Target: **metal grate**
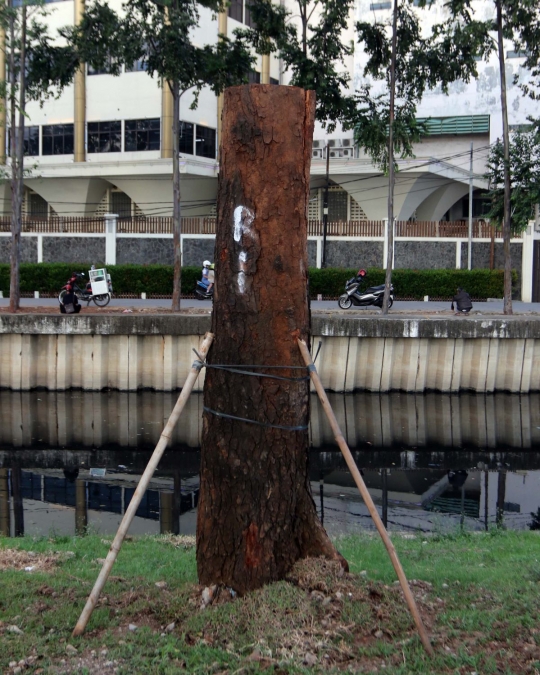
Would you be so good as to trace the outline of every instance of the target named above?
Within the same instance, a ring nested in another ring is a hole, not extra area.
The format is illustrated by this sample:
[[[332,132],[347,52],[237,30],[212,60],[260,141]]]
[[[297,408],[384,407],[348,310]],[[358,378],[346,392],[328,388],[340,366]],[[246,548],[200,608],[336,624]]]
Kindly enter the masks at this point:
[[[315,193],[310,196],[308,204],[308,220],[312,221],[316,221],[320,220],[320,195],[319,190],[316,190]]]

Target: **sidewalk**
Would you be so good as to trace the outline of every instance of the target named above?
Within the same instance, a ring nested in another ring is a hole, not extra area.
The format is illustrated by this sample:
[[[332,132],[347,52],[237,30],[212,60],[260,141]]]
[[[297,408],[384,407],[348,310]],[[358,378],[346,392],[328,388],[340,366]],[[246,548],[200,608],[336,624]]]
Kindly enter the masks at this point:
[[[171,309],[171,299],[123,299],[114,297],[106,308],[108,312],[116,310],[121,311],[128,309]],[[396,301],[389,313],[417,312],[428,313],[451,313],[449,302],[433,301],[426,302],[420,301]],[[358,314],[366,311],[380,313],[379,309],[372,307],[363,308],[355,306],[348,310],[341,310],[338,306],[337,301],[311,301],[312,310],[334,310],[344,315],[353,313]],[[488,302],[475,302],[473,307],[472,314],[503,314],[503,300],[497,300]],[[58,306],[57,298],[22,298],[21,303],[21,308],[28,308],[35,307],[38,312],[41,307],[53,308]],[[513,301],[513,313],[540,313],[540,303],[523,303],[519,301]],[[183,299],[180,306],[184,309],[196,308],[202,310],[210,310],[212,305],[210,301],[201,301],[193,299]],[[9,299],[3,297],[0,301],[0,308],[7,308],[9,304]],[[82,302],[83,314],[87,304]],[[91,302],[90,307],[96,309],[95,305]]]

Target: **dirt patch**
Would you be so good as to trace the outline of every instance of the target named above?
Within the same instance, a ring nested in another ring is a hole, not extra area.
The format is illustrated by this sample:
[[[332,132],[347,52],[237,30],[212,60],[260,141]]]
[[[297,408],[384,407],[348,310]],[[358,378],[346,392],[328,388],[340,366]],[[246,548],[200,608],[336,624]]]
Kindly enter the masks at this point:
[[[302,560],[295,565],[285,581],[276,583],[240,598],[226,588],[212,587],[210,602],[205,606],[204,596],[210,590],[201,586],[193,587],[188,602],[194,612],[206,613],[207,620],[203,628],[196,633],[191,632],[181,620],[177,621],[175,630],[183,634],[188,645],[204,644],[236,652],[246,665],[257,662],[261,668],[287,669],[290,665],[311,667],[317,672],[334,669],[356,672],[373,672],[384,663],[384,659],[367,656],[364,652],[384,640],[413,640],[416,634],[399,588],[368,581],[362,576],[346,573],[338,562],[320,558]],[[427,627],[431,627],[437,608],[426,601],[424,587],[419,583],[413,590]],[[234,644],[235,636],[246,633],[250,651],[246,654],[244,648]],[[214,613],[224,612],[224,605],[232,603],[234,607],[223,621],[218,621]]]
[[[0,570],[14,570],[25,571],[30,573],[36,571],[49,572],[53,572],[55,568],[66,556],[59,554],[42,554],[29,551],[25,551],[13,549],[6,549],[2,548],[0,551]]]

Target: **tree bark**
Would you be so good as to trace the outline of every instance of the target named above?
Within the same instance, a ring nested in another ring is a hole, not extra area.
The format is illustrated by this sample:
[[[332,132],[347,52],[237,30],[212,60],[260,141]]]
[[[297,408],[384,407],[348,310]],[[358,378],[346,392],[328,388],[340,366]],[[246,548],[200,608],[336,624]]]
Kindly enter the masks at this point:
[[[309,310],[307,292],[307,209],[311,147],[315,109],[315,93],[298,88],[250,84],[225,90],[219,179],[216,245],[216,275],[212,328],[215,338],[208,363],[229,364],[280,366],[282,370],[261,369],[256,372],[303,379],[296,381],[254,377],[208,367],[204,388],[201,478],[197,530],[197,564],[201,584],[221,583],[243,593],[283,577],[298,559],[309,556],[339,557],[317,517],[308,477],[308,446],[309,386],[305,369],[292,369],[303,365],[296,338],[309,339]],[[254,421],[250,422],[220,417],[217,412]],[[277,428],[272,425],[303,428],[299,430]]]
[[[511,190],[510,163],[509,134],[505,64],[503,34],[503,21],[501,0],[496,1],[497,14],[498,52],[499,61],[501,90],[501,102],[503,130],[504,170],[504,206],[503,229],[504,271],[504,295],[503,310],[504,314],[513,314],[512,301],[512,267],[510,243],[511,235],[511,214],[510,210]]]
[[[388,190],[388,218],[386,226],[387,228],[387,259],[386,264],[385,287],[383,298],[382,310],[382,314],[388,314],[394,254],[394,201],[395,179],[393,130],[395,106],[396,72],[397,30],[398,8],[398,0],[394,0],[392,29],[390,80],[389,122],[388,149],[388,177],[389,181]]]

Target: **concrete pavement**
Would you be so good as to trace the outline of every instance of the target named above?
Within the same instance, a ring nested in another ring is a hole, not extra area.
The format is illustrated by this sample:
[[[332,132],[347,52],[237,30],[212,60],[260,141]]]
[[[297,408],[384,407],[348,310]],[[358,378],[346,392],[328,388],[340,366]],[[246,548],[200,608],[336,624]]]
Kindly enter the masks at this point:
[[[446,312],[450,313],[450,303],[438,301],[396,301],[389,312],[422,312],[431,313]],[[127,308],[159,308],[170,309],[171,299],[142,299],[119,298],[113,297],[107,309],[117,308],[121,311]],[[341,310],[338,306],[337,301],[312,301],[311,306],[313,310],[335,310],[345,315],[352,313],[359,313],[367,311],[380,313],[378,309],[373,307],[362,308],[356,306],[348,310]],[[486,302],[474,302],[473,313],[490,314],[503,314],[503,300],[497,300]],[[21,307],[55,307],[58,303],[56,298],[22,298]],[[525,303],[518,301],[513,301],[513,313],[540,313],[540,303]],[[182,308],[188,308],[211,309],[211,301],[201,301],[194,299],[182,299]],[[8,307],[9,299],[3,297],[0,301],[0,307]],[[82,302],[83,312],[86,304]],[[90,307],[96,307],[91,302]]]

